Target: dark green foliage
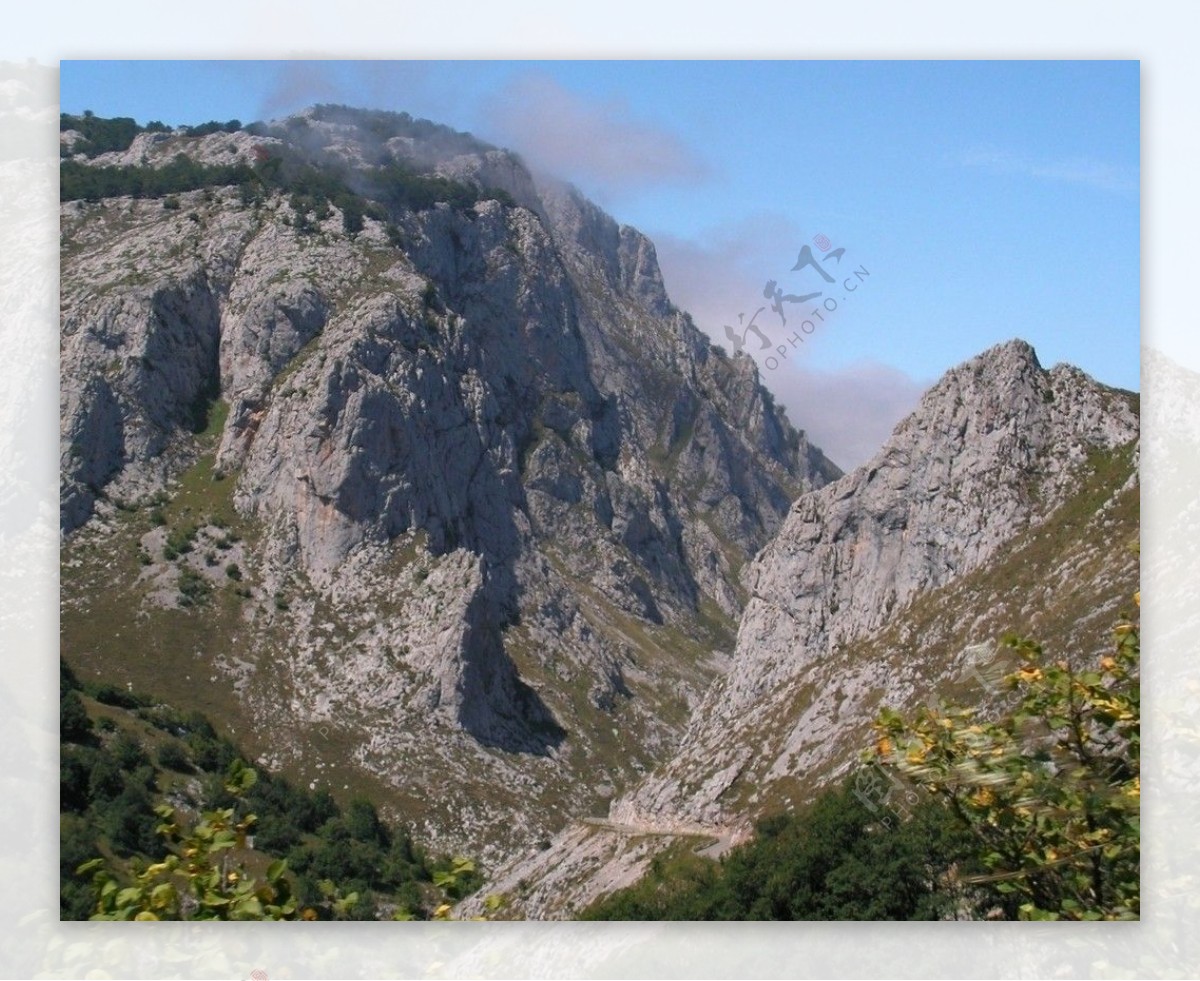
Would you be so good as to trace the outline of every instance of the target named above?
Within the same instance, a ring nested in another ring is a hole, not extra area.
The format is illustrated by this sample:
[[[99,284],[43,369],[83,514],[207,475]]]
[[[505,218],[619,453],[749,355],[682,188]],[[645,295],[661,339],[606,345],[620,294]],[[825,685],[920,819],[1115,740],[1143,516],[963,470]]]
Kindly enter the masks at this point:
[[[313,793],[301,793],[302,798],[296,806],[295,811],[298,826],[305,832],[315,832],[327,821],[336,816],[339,812],[338,806],[330,793],[326,790],[320,790]]]
[[[60,658],[60,697],[64,695],[69,691],[80,689],[80,683],[72,670],[65,661]]]
[[[240,754],[236,746],[223,737],[193,733],[187,737],[186,741],[196,767],[206,771],[218,773],[225,771]]]
[[[198,527],[193,524],[173,529],[169,532],[164,546],[163,555],[166,560],[171,561],[180,556],[192,551],[194,541],[198,533]]]
[[[92,737],[92,723],[76,691],[67,691],[60,697],[60,737],[64,742],[83,743],[90,741]]]
[[[448,898],[459,898],[481,881],[479,876],[440,890],[433,882],[434,869],[449,868],[448,860],[432,863],[413,841],[407,829],[385,823],[371,801],[357,796],[342,810],[327,790],[309,791],[259,769],[257,781],[236,795],[229,789],[229,775],[246,767],[236,746],[220,735],[200,712],[183,712],[109,685],[81,683],[65,663],[60,664],[60,683],[64,701],[72,701],[83,714],[75,728],[86,734],[86,742],[63,742],[60,749],[61,875],[60,913],[64,918],[85,919],[95,911],[96,896],[87,881],[74,876],[80,864],[108,850],[123,862],[162,858],[164,846],[154,809],[168,787],[172,798],[181,794],[197,809],[234,808],[239,816],[256,815],[251,848],[268,859],[287,857],[298,890],[317,918],[371,919],[395,907],[420,918]],[[111,722],[102,740],[95,737],[78,690],[105,693],[110,704],[129,713],[122,725]],[[151,755],[130,726],[151,725],[164,735],[151,737],[156,747]],[[353,903],[334,903],[330,896],[347,896],[358,893]],[[197,778],[203,789],[199,796],[189,788]],[[185,781],[175,775],[182,772],[198,774]]]
[[[361,797],[356,797],[349,802],[344,818],[345,826],[351,838],[360,841],[374,843],[386,848],[389,843],[386,831],[381,824],[377,811],[371,802]]]
[[[91,765],[88,778],[87,793],[89,804],[109,802],[117,798],[125,787],[126,781],[116,760],[111,756],[101,752],[90,754],[84,759]]]
[[[82,200],[97,201],[107,197],[130,196],[137,198],[155,198],[197,190],[204,187],[237,186],[254,180],[254,171],[245,164],[223,165],[204,165],[180,153],[171,163],[157,168],[146,166],[96,167],[70,160],[63,161],[60,166],[60,201]]]
[[[120,732],[112,738],[108,745],[108,750],[121,770],[132,772],[150,763],[150,759],[137,739],[128,733]]]
[[[448,860],[431,864],[413,842],[407,830],[388,828],[380,819],[372,803],[357,797],[349,804],[345,813],[326,820],[319,828],[315,841],[309,841],[292,848],[288,853],[289,867],[312,881],[329,880],[343,884],[345,889],[359,892],[360,897],[392,895],[400,905],[414,912],[421,908],[419,883],[430,883],[437,869],[451,867]],[[478,887],[481,877],[469,883],[462,883],[457,892],[447,888],[447,897],[457,898]]]
[[[178,584],[180,606],[185,607],[197,605],[203,602],[212,591],[212,587],[206,578],[189,566],[184,565],[181,569]]]
[[[356,198],[347,197],[341,205],[343,228],[346,233],[352,237],[362,230],[364,226],[364,211],[362,203]]]
[[[134,119],[126,117],[105,118],[97,117],[90,111],[86,111],[81,117],[68,114],[60,114],[60,131],[76,130],[85,138],[76,144],[72,152],[84,154],[89,157],[94,157],[107,152],[127,150],[135,137],[143,130]]]
[[[114,851],[123,855],[140,854],[156,858],[160,852],[160,843],[155,831],[159,821],[153,811],[153,802],[147,790],[128,783],[122,790],[101,813],[98,825],[100,831],[108,840]]]
[[[64,812],[60,817],[60,920],[86,920],[93,910],[95,901],[89,883],[74,874],[76,867],[96,855],[96,836],[86,820],[77,814]]]
[[[255,849],[274,854],[284,854],[301,842],[301,832],[289,815],[270,813],[259,817],[254,830]]]
[[[60,810],[64,812],[82,813],[88,807],[89,797],[90,762],[81,751],[75,747],[63,746],[60,752]]]
[[[366,215],[389,224],[389,239],[397,246],[401,235],[392,218],[405,212],[429,210],[441,202],[466,213],[480,200],[494,199],[511,208],[516,203],[505,191],[479,188],[435,174],[423,172],[383,151],[374,167],[352,173],[339,158],[291,147],[258,148],[258,162],[252,167],[246,164],[204,165],[181,153],[165,166],[94,167],[67,159],[60,164],[60,199],[98,201],[107,197],[164,198],[163,207],[171,211],[179,209],[178,193],[223,186],[237,186],[242,204],[251,205],[272,192],[288,194],[298,231],[310,234],[335,206],[341,213],[344,232],[353,237],[363,229]],[[89,137],[78,148],[91,157],[108,149],[125,149],[141,129],[132,119],[107,120],[62,116],[62,129],[75,128]],[[485,146],[469,137],[402,114],[384,114],[396,118],[372,121],[382,132],[398,129],[462,146]],[[190,137],[243,128],[236,119],[224,124],[213,122],[182,129]],[[304,119],[292,119],[280,136],[295,138],[308,126]],[[275,132],[259,123],[244,128],[255,135]]]
[[[122,689],[111,684],[98,684],[94,685],[85,685],[84,689],[98,701],[107,705],[129,709],[135,709],[149,704],[148,699],[126,689]]]
[[[970,841],[945,807],[931,802],[916,806],[906,821],[891,812],[873,807],[848,784],[824,793],[806,811],[769,818],[758,823],[756,839],[730,852],[720,864],[690,854],[653,862],[650,874],[635,886],[603,900],[584,913],[584,919],[765,920],[905,920],[951,918],[963,910],[965,900],[953,877],[968,861]]]
[[[191,137],[200,137],[219,132],[232,133],[241,129],[242,125],[239,120],[235,119],[224,123],[213,121],[193,126],[186,126],[182,127],[185,134]]]
[[[162,744],[157,755],[157,760],[160,766],[166,769],[184,773],[190,772],[192,768],[191,763],[186,752],[179,743],[172,741]]]

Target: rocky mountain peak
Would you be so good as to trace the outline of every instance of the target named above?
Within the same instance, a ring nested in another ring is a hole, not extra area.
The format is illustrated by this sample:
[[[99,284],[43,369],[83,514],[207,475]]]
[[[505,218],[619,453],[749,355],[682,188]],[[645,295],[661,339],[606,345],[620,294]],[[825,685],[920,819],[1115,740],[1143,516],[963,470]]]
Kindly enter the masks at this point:
[[[985,711],[1000,696],[985,683],[1004,656],[998,638],[1013,630],[1038,638],[1058,657],[1088,659],[1104,644],[1106,626],[1137,589],[1137,555],[1128,545],[1138,532],[1138,397],[1106,387],[1069,365],[1044,370],[1030,344],[1013,339],[947,371],[868,464],[796,499],[779,531],[742,573],[749,593],[727,671],[713,680],[676,751],[610,807],[606,821],[575,821],[546,848],[499,869],[488,889],[519,894],[518,911],[533,917],[569,917],[600,895],[636,881],[665,847],[707,847],[710,855],[750,836],[755,818],[799,807],[852,767],[872,741],[871,723],[884,705],[906,711],[929,699],[961,699]]]
[[[765,782],[790,775],[823,773],[851,758],[850,748],[881,703],[901,704],[924,684],[933,690],[955,666],[961,648],[933,648],[898,672],[862,653],[862,646],[905,618],[916,601],[951,588],[1008,554],[1017,542],[1034,543],[1085,498],[1099,521],[1122,495],[1136,494],[1136,477],[1128,473],[1138,434],[1137,397],[1100,385],[1073,367],[1042,368],[1030,344],[1010,340],[948,371],[869,463],[833,483],[797,498],[780,530],[744,574],[750,591],[729,673],[715,682],[674,760],[613,808],[614,818],[719,823],[728,819],[722,797],[753,761]],[[986,613],[976,610],[975,633],[962,643],[989,642],[986,627],[1007,609],[1002,605]],[[1122,474],[1098,496],[1087,487],[1112,465]]]
[[[91,540],[120,540],[148,561],[113,597],[111,616],[174,624],[148,632],[164,671],[202,659],[210,676],[254,709],[252,728],[281,764],[305,768],[315,727],[337,719],[349,741],[341,759],[422,803],[436,834],[464,834],[464,813],[501,824],[495,843],[544,832],[597,766],[609,773],[608,796],[665,753],[732,645],[732,626],[745,598],[739,573],[778,528],[794,497],[839,475],[773,403],[748,359],[724,357],[667,298],[652,243],[568,188],[535,180],[513,154],[406,115],[320,107],[273,124],[154,133],[113,157],[66,157],[62,230],[62,524],[69,553]],[[235,604],[199,647],[177,648],[171,639],[196,611],[191,594],[207,605]],[[238,580],[225,579],[213,544],[202,562],[191,542],[228,543],[225,525],[238,529]],[[134,670],[110,637],[85,652],[119,672]],[[154,196],[166,180],[184,189]]]

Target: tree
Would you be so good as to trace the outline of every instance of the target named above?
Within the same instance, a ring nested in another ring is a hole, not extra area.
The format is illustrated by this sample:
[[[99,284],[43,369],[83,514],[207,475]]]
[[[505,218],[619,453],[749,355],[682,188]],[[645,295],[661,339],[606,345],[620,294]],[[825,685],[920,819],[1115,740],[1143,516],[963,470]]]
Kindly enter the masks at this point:
[[[951,918],[959,913],[963,902],[953,874],[970,861],[969,841],[944,807],[927,801],[905,818],[880,808],[862,790],[858,773],[839,785],[830,787],[799,811],[775,814],[758,821],[754,839],[733,849],[718,863],[684,849],[654,857],[648,875],[636,885],[609,895],[583,912],[582,919],[633,920],[911,920]]]
[[[975,838],[986,871],[972,880],[989,891],[1002,915],[1025,919],[1130,919],[1139,916],[1140,826],[1140,642],[1137,627],[1125,620],[1114,628],[1115,648],[1092,670],[1080,670],[1066,660],[1050,661],[1036,642],[1007,637],[1004,644],[1020,658],[1021,666],[1004,679],[1004,688],[1013,694],[1013,704],[1001,718],[989,722],[978,709],[950,706],[920,709],[911,721],[886,709],[875,722],[879,738],[873,757],[943,801]]]
[[[280,920],[297,918],[297,905],[286,876],[286,859],[270,863],[262,880],[250,876],[242,863],[229,860],[231,850],[245,847],[256,817],[251,814],[238,818],[233,807],[207,812],[190,828],[185,828],[169,804],[154,808],[161,821],[156,831],[172,849],[162,860],[135,869],[131,881],[124,881],[103,857],[80,864],[78,874],[91,873],[96,905],[92,920],[119,920],[206,919],[229,920],[264,919]],[[230,768],[228,792],[239,797],[257,780],[255,771],[242,765]]]
[[[68,690],[60,696],[60,738],[63,742],[86,743],[92,739],[92,723],[76,691]]]

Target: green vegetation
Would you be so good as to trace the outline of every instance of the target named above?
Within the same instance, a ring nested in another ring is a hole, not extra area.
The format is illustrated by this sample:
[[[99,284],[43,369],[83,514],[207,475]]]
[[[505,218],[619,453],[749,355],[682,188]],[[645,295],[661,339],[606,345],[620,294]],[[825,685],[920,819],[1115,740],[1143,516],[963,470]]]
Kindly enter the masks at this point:
[[[653,860],[649,873],[637,884],[603,899],[584,912],[583,919],[1050,919],[1131,919],[1139,916],[1140,689],[1138,632],[1131,622],[1116,626],[1116,650],[1101,659],[1097,670],[1082,670],[1065,661],[1049,662],[1038,644],[1009,638],[1021,665],[1001,682],[1016,700],[993,722],[974,709],[951,706],[919,709],[912,721],[886,709],[877,721],[878,745],[851,780],[820,795],[807,809],[760,820],[755,839],[731,851],[719,864],[677,847]]]
[[[60,915],[65,919],[363,919],[444,917],[448,904],[476,889],[482,879],[468,860],[428,856],[405,829],[387,824],[367,798],[353,796],[344,808],[325,790],[307,791],[261,769],[249,769],[236,745],[219,735],[207,719],[110,686],[81,683],[64,662],[60,671],[62,726],[60,789],[61,877]]]
[[[81,115],[60,113],[60,131],[76,131],[84,137],[67,152],[92,157],[108,152],[128,150],[136,136],[144,132],[161,133],[170,133],[172,129],[159,121],[152,121],[141,127],[134,119],[127,117],[102,118],[87,110]],[[186,136],[197,137],[217,132],[234,133],[243,127],[237,119],[223,123],[212,121],[199,125],[180,127]]]
[[[384,152],[374,167],[353,173],[342,160],[319,153],[310,154],[293,146],[258,146],[255,164],[205,165],[180,152],[165,166],[98,167],[66,159],[60,165],[60,200],[98,201],[107,197],[163,198],[167,210],[178,210],[178,194],[204,188],[237,186],[243,204],[254,204],[272,193],[288,194],[297,230],[311,233],[318,222],[329,216],[330,205],[340,209],[344,231],[352,236],[361,231],[368,215],[395,228],[394,219],[403,212],[428,210],[441,202],[466,212],[479,201],[491,199],[513,207],[512,197],[502,190],[480,188],[434,174],[417,171],[413,166]],[[61,129],[77,129],[88,139],[76,149],[90,157],[113,149],[126,149],[142,129],[131,119],[61,116]],[[186,136],[195,137],[218,131],[232,132],[242,127],[236,119],[225,124],[213,123],[184,128]],[[270,132],[263,126],[247,127],[252,132]]]
[[[137,135],[143,132],[169,132],[169,128],[160,122],[153,121],[143,127],[131,118],[125,117],[104,118],[95,116],[92,111],[85,111],[82,116],[60,113],[60,131],[74,130],[82,135],[83,139],[77,142],[69,152],[73,154],[82,153],[90,158],[108,152],[127,150]]]
[[[1115,651],[1101,659],[1097,670],[1084,670],[1065,660],[1049,661],[1037,643],[1010,637],[1006,642],[1022,663],[1003,683],[1017,697],[1014,707],[998,721],[985,720],[975,709],[952,706],[923,709],[910,721],[891,711],[879,716],[877,759],[938,798],[970,833],[985,873],[974,881],[985,885],[1005,917],[1025,919],[1134,919],[1140,914],[1140,639],[1134,624],[1122,621],[1115,629]]]
[[[755,839],[733,850],[720,863],[686,852],[653,859],[650,871],[638,884],[601,900],[583,912],[581,919],[628,920],[901,920],[953,918],[963,901],[956,877],[968,858],[966,837],[943,808],[927,803],[914,809],[908,820],[901,821],[860,792],[855,779],[824,793],[806,810],[764,818],[757,824]]]
[[[99,167],[67,159],[60,164],[60,201],[78,200],[97,201],[105,198],[129,195],[138,198],[164,198],[169,202],[174,195],[207,187],[250,185],[255,179],[255,171],[245,164],[225,165],[210,165],[200,164],[183,154],[178,154],[171,162],[161,167],[141,166]]]

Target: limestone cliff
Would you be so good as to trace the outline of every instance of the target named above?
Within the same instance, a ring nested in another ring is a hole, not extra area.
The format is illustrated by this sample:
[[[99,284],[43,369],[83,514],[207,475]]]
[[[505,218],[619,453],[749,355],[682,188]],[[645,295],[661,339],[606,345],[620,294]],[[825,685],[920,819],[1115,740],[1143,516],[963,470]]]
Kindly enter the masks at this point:
[[[536,182],[514,155],[409,117],[323,107],[251,132],[141,134],[128,150],[75,161],[91,168],[241,165],[252,177],[162,197],[112,197],[64,202],[62,221],[62,526],[64,534],[64,652],[85,671],[89,663],[161,691],[154,674],[195,671],[262,754],[318,783],[351,768],[382,784],[435,834],[465,845],[526,843],[605,800],[673,747],[695,702],[724,662],[744,599],[740,569],[772,537],[795,497],[840,475],[771,402],[750,360],[717,350],[666,297],[652,244],[566,187]],[[143,557],[133,570],[110,561],[118,546]],[[117,625],[141,638],[131,650],[116,639]]]
[[[924,701],[951,698],[986,706],[998,695],[990,680],[1004,665],[998,639],[1009,630],[1038,638],[1059,657],[1086,658],[1107,647],[1109,626],[1137,587],[1138,483],[1138,397],[1104,387],[1068,365],[1043,370],[1029,344],[1013,340],[947,372],[866,466],[797,499],[779,531],[743,574],[750,593],[728,671],[712,683],[676,752],[612,806],[606,820],[575,823],[549,847],[500,871],[489,888],[513,896],[516,913],[539,917],[567,917],[598,896],[636,880],[652,856],[675,842],[719,852],[749,835],[755,817],[800,805],[852,766],[871,742],[871,723],[884,705],[907,710]]]

